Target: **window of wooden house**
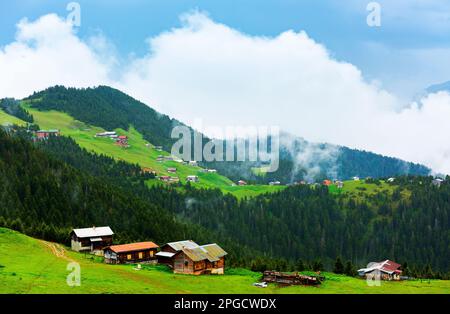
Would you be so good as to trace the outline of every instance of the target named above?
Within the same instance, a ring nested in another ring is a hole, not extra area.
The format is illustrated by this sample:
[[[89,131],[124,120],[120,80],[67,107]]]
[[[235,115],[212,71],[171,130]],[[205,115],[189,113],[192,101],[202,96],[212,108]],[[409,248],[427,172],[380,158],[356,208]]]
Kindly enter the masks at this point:
[[[154,255],[154,251],[150,250],[152,251],[149,251],[150,257],[153,257]]]
[[[140,260],[141,259],[143,258],[143,252],[139,252],[138,255]]]
[[[184,264],[186,267],[187,267],[189,263],[187,262],[189,261],[185,261]]]
[[[131,254],[127,254],[127,260],[131,260],[132,256]]]

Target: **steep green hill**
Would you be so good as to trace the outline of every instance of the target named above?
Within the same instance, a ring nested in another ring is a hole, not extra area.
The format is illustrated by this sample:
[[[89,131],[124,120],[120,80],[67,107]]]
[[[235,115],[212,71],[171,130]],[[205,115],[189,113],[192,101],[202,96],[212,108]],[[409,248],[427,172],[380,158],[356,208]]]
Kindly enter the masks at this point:
[[[25,125],[25,122],[22,120],[14,116],[8,114],[1,109],[0,110],[0,127],[1,125],[16,124],[21,126]]]
[[[0,293],[87,293],[91,294],[110,293],[205,293],[231,294],[236,293],[254,294],[265,293],[306,293],[310,294],[323,293],[412,293],[419,294],[442,293],[450,293],[450,281],[436,280],[393,282],[382,282],[382,286],[368,286],[364,280],[330,273],[324,273],[326,280],[319,288],[302,286],[282,287],[272,284],[267,288],[262,289],[251,285],[261,279],[261,274],[242,269],[227,269],[224,276],[203,276],[175,275],[163,266],[144,266],[142,270],[135,270],[135,265],[107,265],[101,262],[101,258],[95,258],[91,256],[73,252],[58,244],[35,239],[4,228],[0,228]],[[71,261],[80,264],[80,286],[67,286],[67,277],[70,272],[66,268]]]
[[[309,262],[320,259],[329,270],[337,256],[364,265],[371,261],[389,258],[415,266],[421,272],[428,264],[441,273],[448,273],[449,211],[450,180],[443,182],[440,188],[433,186],[430,177],[398,177],[386,193],[387,185],[375,181],[362,183],[363,191],[358,191],[354,196],[350,185],[348,192],[337,194],[322,186],[293,186],[277,192],[240,200],[230,195],[225,195],[218,189],[198,189],[186,184],[183,189],[156,187],[148,188],[145,184],[146,177],[136,173],[135,166],[83,151],[73,142],[63,137],[32,145],[16,132],[9,136],[0,133],[0,189],[5,192],[0,195],[0,226],[3,218],[7,220],[5,226],[47,239],[66,242],[68,228],[95,225],[111,225],[122,241],[153,239],[160,241],[171,241],[188,238],[204,242],[219,242],[230,251],[230,260],[237,265],[249,267],[260,257],[264,259],[261,263],[279,269],[289,269],[300,258]]]
[[[377,154],[328,144],[312,143],[297,137],[282,132],[280,136],[281,147],[279,169],[275,172],[263,176],[255,174],[254,169],[263,166],[260,162],[202,162],[204,166],[217,169],[220,173],[234,181],[242,179],[249,181],[266,184],[277,179],[283,183],[290,183],[303,179],[321,180],[329,177],[333,178],[348,179],[354,176],[379,178],[406,174],[417,175],[427,175],[431,170],[424,166]],[[84,89],[66,88],[62,86],[55,86],[34,94],[27,98],[34,108],[45,111],[55,110],[67,113],[76,120],[110,130],[117,129],[129,130],[131,126],[141,134],[143,139],[155,145],[162,145],[168,152],[175,141],[170,136],[173,127],[183,123],[158,112],[118,90],[105,86]],[[301,161],[304,154],[311,155],[311,160],[306,162]],[[318,169],[313,175],[309,172],[310,168]],[[210,140],[204,136],[204,142]]]
[[[211,173],[205,172],[203,168],[197,166],[193,166],[171,160],[161,162],[157,161],[158,156],[163,156],[170,157],[169,153],[155,149],[154,145],[145,140],[141,134],[132,125],[125,129],[115,128],[114,131],[121,135],[127,135],[130,148],[117,147],[111,139],[95,137],[96,133],[105,132],[103,128],[76,120],[69,115],[65,113],[53,110],[49,111],[41,111],[31,107],[29,103],[25,101],[22,105],[29,113],[33,115],[34,120],[42,129],[59,129],[62,135],[73,138],[80,146],[90,151],[108,156],[134,164],[138,164],[142,167],[150,168],[156,171],[158,175],[167,175],[179,177],[182,183],[186,183],[186,177],[190,175],[197,175],[200,181],[192,184],[199,188],[220,188],[225,192],[229,192],[239,197],[250,196],[254,196],[262,193],[280,190],[281,187],[267,186],[261,185],[249,187],[241,186],[234,186],[232,181],[218,173]],[[164,184],[156,180],[149,180],[149,185],[160,184]],[[176,173],[169,173],[167,169],[173,167],[177,169]]]

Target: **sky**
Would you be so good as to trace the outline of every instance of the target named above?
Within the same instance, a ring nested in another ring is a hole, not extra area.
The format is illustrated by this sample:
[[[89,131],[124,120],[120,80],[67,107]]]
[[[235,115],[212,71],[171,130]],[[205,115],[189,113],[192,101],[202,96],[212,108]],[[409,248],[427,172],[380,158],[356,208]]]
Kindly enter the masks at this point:
[[[80,26],[67,23],[69,1],[20,0],[0,3],[0,97],[24,97],[35,91],[57,84],[80,87],[108,85],[118,88],[160,111],[188,123],[199,119],[210,126],[244,125],[277,125],[282,129],[312,141],[323,141],[376,152],[428,165],[438,172],[450,173],[450,146],[446,136],[450,131],[447,121],[450,116],[450,95],[446,93],[426,94],[423,90],[430,85],[450,81],[450,2],[437,0],[398,1],[377,1],[380,9],[380,25],[370,27],[367,22],[369,1],[303,1],[285,0],[269,1],[232,0],[200,1],[183,0],[147,1],[78,1],[80,9]]]

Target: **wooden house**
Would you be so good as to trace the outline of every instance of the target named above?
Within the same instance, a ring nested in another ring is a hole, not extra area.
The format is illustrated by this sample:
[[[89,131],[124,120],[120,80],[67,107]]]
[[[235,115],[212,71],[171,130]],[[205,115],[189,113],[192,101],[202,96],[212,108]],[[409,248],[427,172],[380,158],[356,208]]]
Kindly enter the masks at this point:
[[[117,135],[115,131],[104,131],[106,132],[96,133],[95,137],[104,137],[117,138]]]
[[[169,182],[172,183],[179,183],[180,181],[179,177],[170,177],[170,178]]]
[[[141,174],[152,174],[156,176],[157,174],[157,173],[154,169],[146,167],[142,167],[144,168],[141,168]]]
[[[375,279],[379,278],[381,280],[399,280],[402,272],[400,269],[401,265],[389,260],[387,260],[380,262],[374,262],[370,263],[366,268],[359,269],[358,272],[359,275],[366,278]]]
[[[77,229],[73,229],[71,233],[71,246],[72,250],[79,252],[85,252],[102,253],[103,248],[112,244],[112,237],[114,233],[108,225],[104,227],[97,227]]]
[[[117,137],[115,144],[121,147],[125,147],[126,148],[130,146],[128,143],[128,137],[124,135],[121,135]]]
[[[188,175],[186,179],[189,182],[199,182],[199,180],[198,176],[194,175]]]
[[[156,263],[157,259],[156,255],[159,247],[156,243],[150,242],[144,242],[107,246],[104,250],[105,263],[111,264],[132,263]]]
[[[35,132],[35,138],[38,140],[46,140],[51,136],[58,136],[60,135],[60,131],[55,129],[53,130],[39,130]]]
[[[172,173],[176,173],[177,169],[173,167],[169,167],[168,169],[167,167],[167,172]]]
[[[169,182],[171,178],[170,176],[159,176],[159,178],[160,180],[165,182]]]
[[[242,186],[247,185],[247,182],[243,180],[239,180],[238,183],[239,186]]]
[[[178,273],[198,275],[203,274],[223,274],[225,266],[225,257],[227,254],[220,246],[214,243],[201,246],[190,240],[185,241],[175,242],[166,244],[161,248],[161,252],[157,253],[158,258],[158,262],[169,265],[173,269],[174,273]]]

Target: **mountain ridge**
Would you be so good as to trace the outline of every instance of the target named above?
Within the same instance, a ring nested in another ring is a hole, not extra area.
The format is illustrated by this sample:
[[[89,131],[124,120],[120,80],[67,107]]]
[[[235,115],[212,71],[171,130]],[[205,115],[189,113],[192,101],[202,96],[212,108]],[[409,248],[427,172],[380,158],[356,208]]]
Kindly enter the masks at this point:
[[[272,181],[280,181],[285,184],[303,180],[316,181],[328,178],[344,180],[355,176],[380,178],[406,174],[421,175],[426,175],[430,173],[430,169],[422,165],[374,153],[326,143],[315,143],[307,141],[297,136],[291,136],[290,143],[282,144],[279,169],[273,173],[269,173],[264,176],[256,175],[253,169],[261,166],[261,162],[200,162],[204,167],[217,169],[221,173],[234,181],[243,179],[262,184],[266,184]],[[169,137],[173,126],[186,126],[185,124],[164,114],[159,113],[147,105],[116,89],[105,86],[81,89],[58,86],[54,86],[25,98],[34,107],[40,110],[56,110],[68,113],[78,120],[110,129],[120,128],[128,129],[131,124],[142,134],[144,138],[153,144],[163,146],[166,151],[170,151],[171,147],[176,140]],[[210,140],[207,136],[203,136],[204,143]],[[330,149],[335,151],[331,156],[327,153]]]

